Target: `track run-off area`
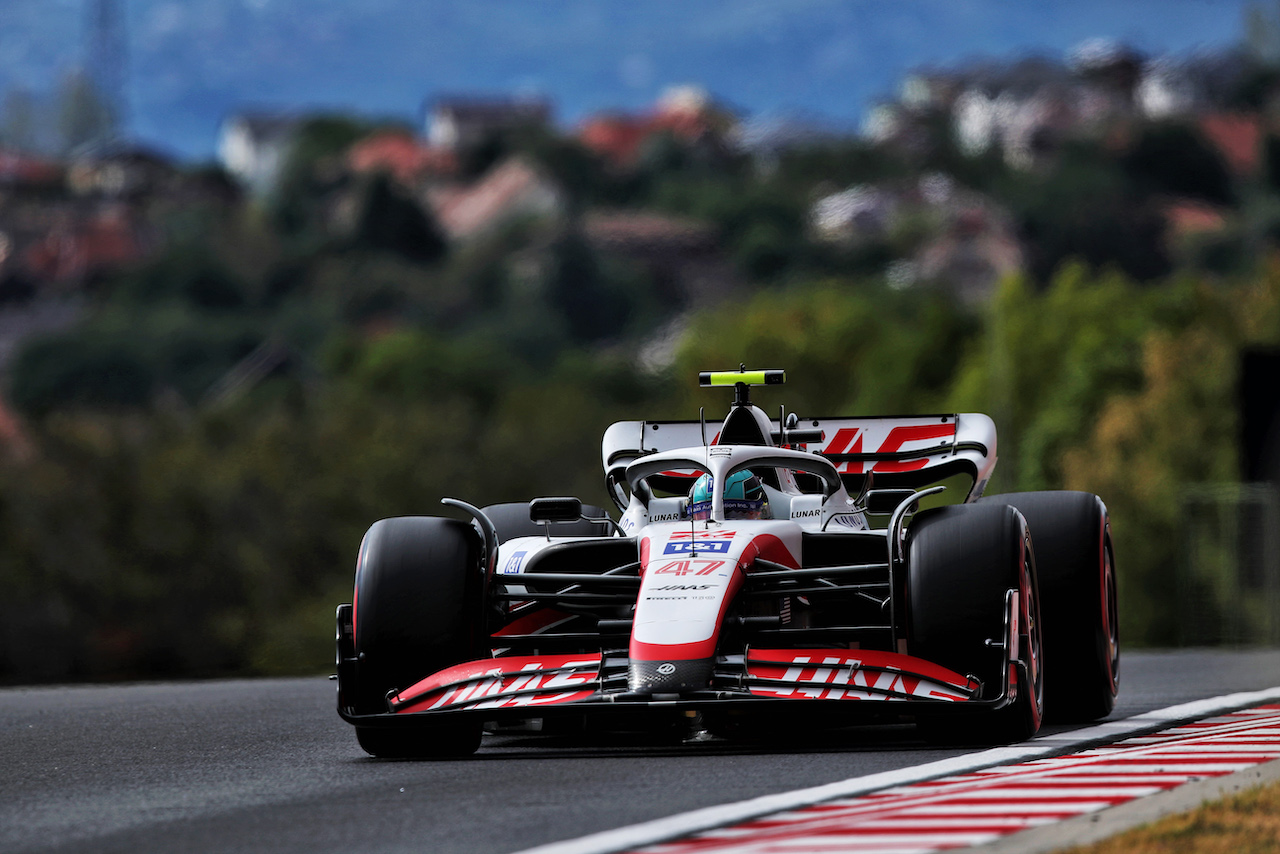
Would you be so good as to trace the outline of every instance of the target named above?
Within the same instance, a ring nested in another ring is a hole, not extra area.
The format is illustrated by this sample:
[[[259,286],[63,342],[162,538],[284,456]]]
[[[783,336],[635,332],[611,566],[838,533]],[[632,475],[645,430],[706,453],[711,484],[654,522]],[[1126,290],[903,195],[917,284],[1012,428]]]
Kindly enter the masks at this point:
[[[235,851],[489,852],[692,851],[924,850],[985,843],[996,847],[1126,809],[1204,784],[1188,781],[1249,773],[1277,755],[1278,710],[1261,708],[1280,699],[1280,651],[1197,651],[1125,653],[1118,707],[1108,719],[1090,727],[1048,728],[1032,742],[991,750],[926,746],[908,725],[795,734],[764,745],[697,740],[675,743],[641,735],[539,737],[523,734],[488,736],[477,756],[460,762],[382,761],[365,756],[333,709],[333,686],[322,678],[0,689],[0,852]],[[795,841],[799,826],[830,844]],[[948,826],[961,806],[968,828]],[[884,832],[916,834],[897,846]]]
[[[702,811],[570,842],[541,847],[525,854],[592,854],[633,849],[633,844],[680,833],[674,841],[634,848],[644,854],[802,854],[809,852],[928,852],[975,846],[1171,790],[1190,782],[1229,775],[1280,758],[1280,691],[1280,686],[1269,691],[1243,693],[1177,706],[1098,727],[1061,734],[1016,747],[991,750],[913,768]],[[1063,746],[1097,741],[1097,747],[1035,760],[1024,757],[1059,753]],[[1117,737],[1188,718],[1188,723],[1114,741]],[[1202,715],[1243,704],[1244,709],[1204,719]],[[695,825],[710,826],[706,831],[688,833]],[[968,774],[954,770],[977,768]]]

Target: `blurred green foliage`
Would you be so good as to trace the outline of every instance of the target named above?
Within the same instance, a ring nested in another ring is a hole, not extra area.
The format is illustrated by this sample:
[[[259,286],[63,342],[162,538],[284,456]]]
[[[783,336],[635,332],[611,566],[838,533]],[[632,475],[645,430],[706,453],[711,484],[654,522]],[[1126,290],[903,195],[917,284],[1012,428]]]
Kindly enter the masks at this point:
[[[1280,263],[1266,260],[1280,238],[1272,185],[1279,156],[1269,140],[1265,171],[1251,184],[1228,174],[1189,130],[1151,127],[1127,152],[1073,142],[1039,170],[1015,173],[996,155],[963,156],[946,134],[904,150],[837,142],[783,153],[766,169],[739,156],[655,138],[629,170],[607,165],[576,143],[546,136],[494,141],[467,169],[518,150],[560,180],[569,201],[561,219],[511,221],[466,243],[446,246],[439,227],[409,193],[382,177],[353,177],[339,167],[343,152],[366,128],[337,117],[306,126],[277,193],[265,206],[188,211],[173,219],[165,252],[98,285],[90,315],[76,330],[31,340],[12,361],[7,396],[23,418],[23,436],[0,455],[0,681],[321,671],[330,666],[333,606],[349,597],[353,562],[364,529],[381,516],[441,513],[441,496],[481,504],[565,493],[607,506],[597,452],[602,430],[619,418],[717,418],[728,396],[695,388],[699,369],[786,368],[789,385],[757,393],[761,406],[817,416],[983,410],[998,422],[1001,461],[989,492],[1068,487],[1098,492],[1113,513],[1125,642],[1168,643],[1177,638],[1170,567],[1178,560],[1180,497],[1188,486],[1237,478],[1235,378],[1243,348],[1280,345]],[[947,226],[942,217],[918,212],[879,237],[850,246],[816,240],[807,217],[815,199],[857,183],[903,182],[934,170],[1003,204],[1027,252],[1026,274],[1006,277],[986,303],[964,302],[942,288],[887,282],[885,272]],[[643,263],[588,240],[583,212],[598,206],[680,214],[710,224],[739,281],[713,299],[684,298]],[[1227,209],[1225,227],[1173,250],[1158,203],[1173,193]]]

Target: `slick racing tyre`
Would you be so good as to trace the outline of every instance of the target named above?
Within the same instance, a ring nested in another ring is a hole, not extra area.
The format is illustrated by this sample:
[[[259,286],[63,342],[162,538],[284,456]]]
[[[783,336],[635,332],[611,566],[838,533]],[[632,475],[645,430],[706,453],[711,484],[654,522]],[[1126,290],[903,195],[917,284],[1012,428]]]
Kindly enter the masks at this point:
[[[482,512],[493,522],[500,544],[517,537],[546,536],[547,526],[533,522],[530,517],[530,506],[527,501],[492,505],[482,508]],[[601,523],[581,520],[575,522],[555,523],[550,526],[552,536],[565,537],[608,536],[612,531],[612,526],[607,523]],[[583,504],[582,514],[589,518],[603,518],[607,515],[605,510],[599,506]]]
[[[1031,532],[1042,595],[1041,608],[1044,621],[1044,644],[1049,676],[1046,685],[1046,707],[1050,722],[1079,723],[1105,717],[1114,707],[1118,688],[1120,656],[1115,572],[1107,509],[1098,497],[1086,492],[1047,491],[998,495],[981,500],[980,504],[1009,504],[1024,515]]]
[[[1019,590],[1019,658],[1023,666],[1014,668],[1018,679],[1016,701],[997,710],[966,716],[961,709],[947,709],[948,715],[921,716],[917,726],[927,741],[979,744],[1010,743],[1026,739],[1038,732],[1044,707],[1037,577],[1026,522],[1012,506],[948,506],[920,513],[910,527],[907,563],[907,629],[909,654],[982,680],[982,700],[996,700],[1007,688],[1001,648],[988,645],[989,639],[998,643],[1004,640],[1007,591]]]
[[[355,685],[349,695],[356,714],[387,713],[386,694],[405,688],[443,668],[487,655],[481,621],[483,589],[480,537],[468,523],[450,519],[426,517],[402,517],[379,520],[366,532],[357,565],[354,608]],[[357,738],[364,751],[383,758],[468,756],[480,746],[482,721],[444,718],[406,727],[356,726]]]

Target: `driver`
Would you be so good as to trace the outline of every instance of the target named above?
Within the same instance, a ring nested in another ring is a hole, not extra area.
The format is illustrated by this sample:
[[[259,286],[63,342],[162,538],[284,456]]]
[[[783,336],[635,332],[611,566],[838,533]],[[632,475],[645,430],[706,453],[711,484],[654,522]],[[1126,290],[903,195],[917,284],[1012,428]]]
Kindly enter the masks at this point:
[[[724,489],[725,520],[759,519],[769,518],[769,507],[767,498],[760,480],[748,470],[741,470],[729,476]],[[705,520],[711,517],[714,483],[711,474],[703,474],[695,483],[690,493],[688,504],[691,518],[695,520]]]

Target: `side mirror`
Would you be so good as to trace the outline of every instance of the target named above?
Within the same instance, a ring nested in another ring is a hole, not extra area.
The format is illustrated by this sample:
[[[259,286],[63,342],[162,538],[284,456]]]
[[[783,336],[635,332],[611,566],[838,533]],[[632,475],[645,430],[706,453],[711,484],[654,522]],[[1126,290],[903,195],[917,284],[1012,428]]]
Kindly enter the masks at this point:
[[[582,518],[582,505],[580,499],[573,497],[551,497],[535,499],[530,502],[530,518],[534,523],[543,524],[558,522],[576,522]]]
[[[912,489],[874,489],[866,492],[866,512],[873,514],[891,514],[902,502],[911,498],[916,495],[916,491]]]

